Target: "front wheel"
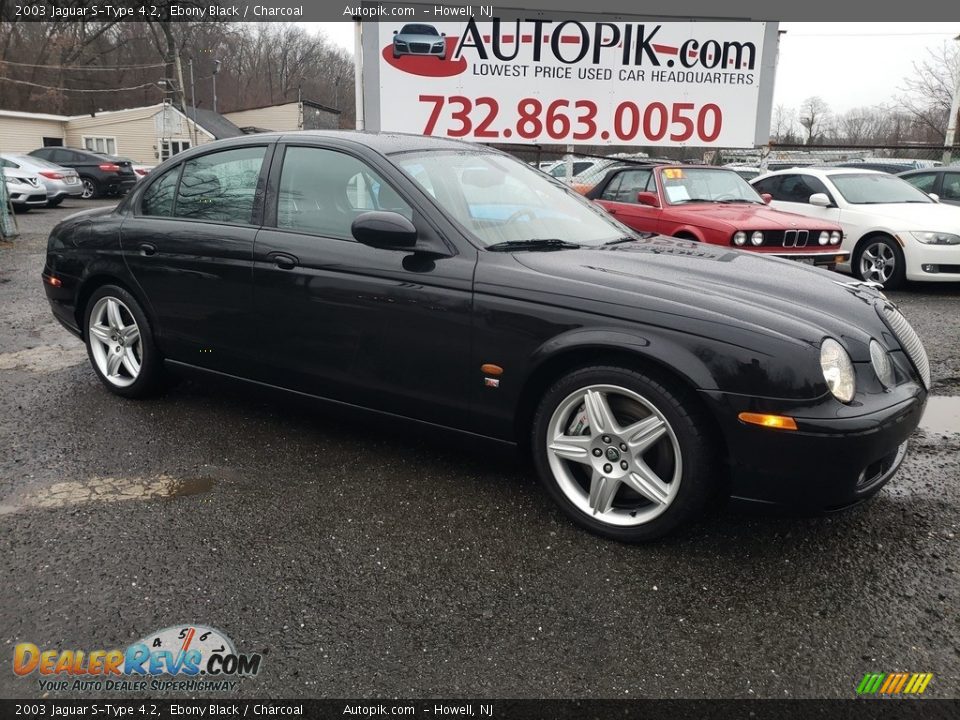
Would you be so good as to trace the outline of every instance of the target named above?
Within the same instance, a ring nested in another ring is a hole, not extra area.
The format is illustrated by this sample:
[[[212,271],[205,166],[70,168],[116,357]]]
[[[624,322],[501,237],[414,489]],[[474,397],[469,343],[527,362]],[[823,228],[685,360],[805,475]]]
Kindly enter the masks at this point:
[[[88,300],[85,324],[85,337],[90,361],[99,378],[110,391],[126,397],[144,397],[154,392],[159,384],[162,369],[159,354],[154,343],[150,323],[136,299],[126,290],[118,286],[106,285],[96,290]]]
[[[905,261],[903,253],[898,244],[892,238],[885,236],[874,236],[866,240],[858,247],[856,256],[852,264],[854,272],[860,280],[880,283],[885,289],[896,289],[904,283],[905,277]]]
[[[693,394],[660,377],[618,367],[595,367],[578,370],[558,381],[545,393],[534,418],[533,439],[534,460],[540,479],[548,493],[574,522],[597,534],[620,541],[637,542],[655,539],[700,515],[720,485],[716,452],[708,418]]]

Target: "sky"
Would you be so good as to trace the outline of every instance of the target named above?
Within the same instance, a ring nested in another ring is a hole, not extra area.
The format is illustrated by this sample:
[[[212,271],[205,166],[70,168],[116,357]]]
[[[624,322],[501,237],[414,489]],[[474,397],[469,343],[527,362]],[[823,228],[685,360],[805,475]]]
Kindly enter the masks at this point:
[[[905,77],[913,73],[913,62],[924,59],[929,48],[936,48],[960,35],[960,23],[848,23],[830,22],[810,23],[788,22],[779,25],[786,32],[782,37],[776,82],[774,104],[797,109],[804,99],[817,94],[827,102],[834,113],[841,113],[852,108],[892,103]],[[353,25],[349,22],[301,23],[315,32],[323,32],[335,43],[353,53]]]

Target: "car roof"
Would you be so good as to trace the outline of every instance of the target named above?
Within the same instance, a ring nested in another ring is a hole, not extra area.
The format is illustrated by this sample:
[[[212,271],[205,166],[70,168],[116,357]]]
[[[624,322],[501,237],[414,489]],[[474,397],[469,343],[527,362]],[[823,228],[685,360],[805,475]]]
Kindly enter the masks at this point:
[[[821,176],[836,175],[848,175],[866,174],[889,175],[889,173],[873,170],[866,168],[856,168],[829,166],[820,166],[816,167],[804,166],[789,168],[767,172],[763,177],[774,175],[778,175],[802,173]]]
[[[243,144],[303,138],[330,139],[361,145],[385,156],[396,153],[437,150],[445,150],[465,152],[485,152],[495,154],[502,152],[480,144],[451,139],[395,132],[380,132],[349,130],[300,130],[249,134],[239,137],[228,138],[196,146],[181,154],[185,157],[199,155],[209,150]]]

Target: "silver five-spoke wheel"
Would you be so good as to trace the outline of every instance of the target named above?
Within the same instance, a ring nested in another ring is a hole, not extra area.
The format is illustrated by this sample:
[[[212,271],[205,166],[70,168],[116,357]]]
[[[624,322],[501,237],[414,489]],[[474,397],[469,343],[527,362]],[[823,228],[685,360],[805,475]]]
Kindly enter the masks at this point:
[[[677,436],[667,419],[654,404],[636,392],[616,385],[597,384],[579,389],[568,396],[557,406],[548,423],[546,439],[548,463],[560,490],[577,509],[601,522],[618,527],[632,527],[648,523],[668,509],[680,490],[682,471],[682,456]]]
[[[861,253],[859,267],[861,277],[865,280],[886,284],[892,277],[896,269],[896,256],[892,248],[885,242],[878,241],[870,244]]]
[[[91,311],[89,325],[90,346],[93,359],[102,375],[111,384],[121,388],[131,386],[140,375],[143,358],[143,346],[140,329],[130,309],[118,298],[107,296],[99,299]]]

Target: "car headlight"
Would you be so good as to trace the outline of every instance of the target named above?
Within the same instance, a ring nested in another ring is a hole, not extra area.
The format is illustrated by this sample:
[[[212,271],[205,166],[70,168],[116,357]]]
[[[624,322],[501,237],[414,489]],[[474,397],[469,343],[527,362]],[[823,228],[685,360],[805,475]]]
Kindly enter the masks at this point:
[[[751,241],[752,245],[757,246],[761,245],[763,242],[763,233],[759,231],[754,231],[751,236]]]
[[[895,381],[893,365],[888,353],[877,340],[871,340],[869,348],[870,352],[871,363],[876,374],[882,385],[886,388],[890,388],[894,385]]]
[[[738,246],[742,246],[746,243],[747,239],[746,233],[742,231],[738,231],[733,237],[734,243]]]
[[[821,246],[827,245],[830,239],[830,234],[826,231],[822,231],[819,235],[818,241]]]
[[[853,399],[855,392],[855,377],[853,365],[848,354],[838,341],[828,337],[822,342],[820,362],[824,379],[831,393],[841,402],[848,403]]]
[[[950,233],[938,232],[914,231],[909,233],[921,243],[933,245],[960,245],[960,235]]]
[[[842,238],[841,233],[837,231],[833,231],[830,235],[830,244],[836,245],[841,243]]]

